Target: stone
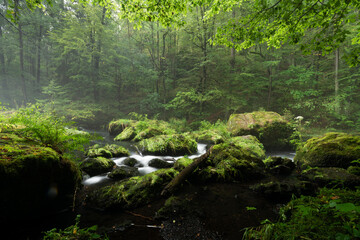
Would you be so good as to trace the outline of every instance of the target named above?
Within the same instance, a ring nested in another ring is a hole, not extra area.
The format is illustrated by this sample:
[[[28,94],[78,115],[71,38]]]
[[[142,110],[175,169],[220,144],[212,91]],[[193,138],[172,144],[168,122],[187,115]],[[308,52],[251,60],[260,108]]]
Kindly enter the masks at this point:
[[[150,160],[148,164],[150,167],[159,168],[157,169],[166,168],[171,168],[174,164],[175,163],[171,163],[161,159],[156,158],[151,160]]]
[[[96,158],[88,158],[81,162],[79,166],[80,166],[81,170],[82,170],[88,174],[89,176],[93,176],[108,172],[112,170],[115,165],[115,162],[109,159],[107,159],[102,157],[98,157]]]
[[[112,170],[108,175],[109,178],[116,180],[120,180],[140,175],[139,171],[134,167],[125,166],[121,166]]]

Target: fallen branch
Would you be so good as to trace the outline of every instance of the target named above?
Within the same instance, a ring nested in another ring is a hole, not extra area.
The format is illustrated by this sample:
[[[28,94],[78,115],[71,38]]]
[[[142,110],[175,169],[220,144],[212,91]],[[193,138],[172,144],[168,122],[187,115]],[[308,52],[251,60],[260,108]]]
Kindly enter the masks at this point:
[[[134,216],[143,218],[148,220],[152,221],[154,220],[150,217],[144,216],[143,215],[128,211],[125,211],[125,212]]]
[[[199,157],[195,158],[193,162],[182,170],[169,184],[167,184],[161,193],[162,196],[167,195],[171,193],[173,193],[177,186],[178,186],[185,181],[185,180],[200,164],[208,158],[211,153],[213,146],[211,146],[207,151],[207,152]]]

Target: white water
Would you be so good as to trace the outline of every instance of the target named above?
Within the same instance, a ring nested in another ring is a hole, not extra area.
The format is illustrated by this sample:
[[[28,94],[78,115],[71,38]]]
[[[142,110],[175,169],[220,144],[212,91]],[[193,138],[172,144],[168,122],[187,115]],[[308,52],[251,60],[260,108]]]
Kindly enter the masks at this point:
[[[133,158],[137,160],[139,162],[134,166],[139,165],[138,170],[142,176],[143,175],[144,175],[155,171],[159,169],[152,167],[148,166],[149,161],[156,158],[159,159],[165,160],[169,162],[173,162],[183,157],[184,156],[163,156],[147,155],[143,156],[137,153],[133,153],[128,157],[115,158],[111,160],[113,160],[117,166],[124,166],[123,161],[128,158]],[[97,184],[110,179],[106,175],[102,174],[102,175],[95,176],[84,180],[82,183],[85,185],[88,185]],[[188,158],[193,159],[202,155],[207,152],[206,151],[206,146],[208,145],[204,144],[198,143],[197,148],[197,153],[193,155],[188,156]]]

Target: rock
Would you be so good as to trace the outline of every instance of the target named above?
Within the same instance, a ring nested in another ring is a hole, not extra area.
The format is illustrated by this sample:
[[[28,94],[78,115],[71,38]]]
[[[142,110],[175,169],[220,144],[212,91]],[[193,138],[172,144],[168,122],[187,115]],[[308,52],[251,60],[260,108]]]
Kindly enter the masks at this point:
[[[136,135],[135,128],[131,126],[127,127],[118,135],[113,139],[116,141],[129,141],[133,139]]]
[[[182,170],[193,162],[193,160],[186,157],[184,157],[179,159],[175,162],[174,167],[175,169],[179,171],[183,171]]]
[[[301,173],[301,177],[306,180],[311,181],[318,185],[320,187],[327,187],[332,188],[336,187],[341,188],[354,188],[360,185],[360,177],[350,173],[344,169],[331,167],[329,168],[314,168],[306,170]]]
[[[115,136],[119,134],[126,128],[131,125],[135,123],[137,121],[126,119],[119,119],[110,122],[108,127],[108,131],[111,136]]]
[[[117,157],[129,156],[130,154],[130,152],[125,148],[121,146],[114,144],[110,144],[112,145],[107,144],[103,147],[102,147],[98,144],[93,145],[95,146],[90,147],[86,154],[86,156],[91,158],[102,157],[108,158]]]
[[[108,209],[126,209],[140,206],[148,203],[159,197],[162,190],[178,173],[175,169],[171,168],[169,169],[161,169],[146,175],[133,177],[126,180],[121,181],[110,186],[106,186],[89,193],[86,204],[95,208]]]
[[[256,112],[240,114],[232,114],[228,121],[228,129],[234,137],[235,136],[250,134],[256,136],[264,146],[268,150],[277,150],[292,149],[295,147],[294,143],[299,140],[299,136],[292,125],[285,120],[282,116],[274,112],[260,111]]]
[[[202,142],[206,143],[215,144],[223,143],[225,140],[226,139],[230,137],[231,136],[223,136],[225,135],[218,131],[217,131],[214,129],[209,129],[211,130],[195,131],[187,134],[198,142]]]
[[[132,177],[140,175],[140,174],[136,167],[122,166],[120,167],[118,167],[112,170],[108,175],[109,178],[117,180],[121,180],[123,179]]]
[[[94,176],[97,175],[111,171],[115,165],[114,161],[102,157],[99,157],[95,158],[88,158],[81,162],[80,164],[80,168],[90,176]]]
[[[178,134],[172,135],[162,135],[143,140],[138,143],[139,148],[142,152],[146,154],[163,155],[181,155],[192,154],[197,152],[197,143],[193,140],[186,136]]]
[[[262,162],[265,157],[265,152],[262,144],[254,136],[250,136],[238,137],[234,137],[223,143],[214,146],[210,155],[206,162],[207,166],[197,172],[198,176],[201,180],[208,181],[244,181],[257,178],[261,178],[265,173],[265,164]]]
[[[157,169],[166,168],[171,168],[174,164],[175,163],[170,163],[164,160],[155,158],[155,159],[150,160],[148,164],[150,167],[159,168]]]
[[[126,158],[122,163],[125,165],[132,167],[134,167],[138,162],[136,159],[132,158],[128,157],[130,158]]]
[[[37,143],[10,133],[0,133],[0,199],[0,222],[13,220],[17,221],[24,218],[34,219],[60,210],[64,208],[72,202],[72,196],[75,190],[81,184],[81,173],[75,163],[63,158],[63,156],[50,148],[37,145]]]
[[[303,169],[310,167],[332,167],[347,168],[352,165],[355,165],[354,160],[360,159],[360,136],[356,136],[343,133],[328,133],[320,137],[310,138],[304,145],[297,150],[294,160],[297,165]]]
[[[268,157],[264,162],[268,171],[273,174],[276,175],[289,175],[295,168],[295,164],[292,160],[288,158],[276,157]]]
[[[164,131],[160,129],[150,127],[138,133],[132,140],[137,142],[143,140],[143,139],[147,139],[158,135],[162,135],[166,134],[165,131]]]

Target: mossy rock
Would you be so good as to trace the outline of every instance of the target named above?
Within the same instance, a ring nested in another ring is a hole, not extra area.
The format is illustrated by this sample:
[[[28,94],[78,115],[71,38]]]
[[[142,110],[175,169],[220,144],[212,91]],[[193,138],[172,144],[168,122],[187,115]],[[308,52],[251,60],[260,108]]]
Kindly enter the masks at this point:
[[[127,127],[118,135],[113,139],[116,141],[129,141],[133,139],[136,135],[135,128],[131,126]]]
[[[281,115],[275,112],[259,111],[256,112],[240,114],[232,114],[228,121],[228,129],[234,137],[235,136],[250,134],[256,136],[263,144],[266,149],[271,150],[278,150],[291,149],[295,148],[295,143],[299,141],[299,136],[292,125],[285,120]]]
[[[288,175],[292,173],[292,172],[295,168],[296,167],[294,162],[290,159],[289,158],[275,157],[268,157],[264,162],[268,171],[272,174],[277,175]]]
[[[124,159],[122,163],[125,165],[132,167],[133,167],[140,162],[137,162],[139,161],[134,158],[129,158],[131,157],[125,159],[125,161]]]
[[[360,185],[360,177],[350,173],[346,170],[342,168],[328,167],[330,168],[313,168],[305,170],[301,173],[301,177],[306,180],[311,181],[318,185],[319,187],[342,188],[354,188]]]
[[[81,162],[80,164],[80,168],[85,172],[91,176],[93,176],[97,175],[111,171],[114,167],[115,166],[115,162],[109,159],[107,159],[102,157],[99,157],[95,158],[88,158]]]
[[[90,147],[86,154],[86,156],[91,158],[102,157],[108,158],[117,157],[121,157],[128,156],[131,154],[130,153],[125,147],[114,144],[107,144],[103,147],[102,147],[98,144],[93,145],[95,146]]]
[[[171,168],[169,169],[161,169],[146,175],[134,177],[114,184],[110,186],[106,186],[94,191],[94,192],[89,193],[87,205],[98,208],[107,209],[127,209],[137,207],[149,203],[155,199],[160,197],[160,194],[163,189],[178,173],[175,169]]]
[[[253,136],[248,136],[238,137],[234,137],[223,143],[214,146],[210,155],[207,161],[207,166],[198,172],[198,176],[201,180],[210,181],[244,181],[262,177],[264,174],[265,165],[262,160],[265,159],[265,152],[262,144]]]
[[[153,120],[147,119],[147,120],[131,122],[127,127],[123,129],[121,133],[114,138],[115,141],[135,141],[137,142],[146,139],[154,137],[154,136],[170,134],[175,134],[176,131],[172,128],[170,124],[164,121],[158,120]]]
[[[163,155],[181,155],[192,154],[197,152],[197,142],[186,136],[178,134],[172,135],[162,135],[143,140],[138,143],[139,148],[142,152],[146,154]]]
[[[128,119],[117,119],[119,120],[114,120],[109,123],[108,127],[108,131],[111,136],[115,136],[119,134],[126,128],[131,125],[135,123],[136,121]]]
[[[70,204],[72,197],[67,197],[72,195],[81,182],[81,173],[74,163],[65,159],[58,153],[50,148],[37,145],[35,143],[14,134],[8,134],[0,133],[0,187],[1,191],[0,206],[0,221],[7,220],[25,218],[33,218],[36,216],[40,216],[57,211],[65,207],[64,204]]]
[[[171,168],[174,164],[175,163],[171,163],[161,159],[156,158],[151,160],[148,163],[149,166],[152,167],[160,169],[163,168]]]
[[[108,177],[115,180],[120,180],[136,176],[140,175],[140,174],[137,168],[133,167],[126,166],[122,166],[114,169],[108,174]]]
[[[225,136],[218,131],[214,130],[215,129],[211,129],[209,130],[195,131],[187,134],[189,136],[194,139],[198,142],[202,142],[206,143],[215,144],[223,143],[227,138],[227,136]]]
[[[352,161],[360,159],[360,136],[356,136],[343,133],[328,133],[320,137],[310,138],[304,145],[297,150],[294,160],[297,165],[303,169],[310,167],[334,167],[347,168],[352,165],[356,165]]]
[[[186,157],[184,157],[179,159],[175,162],[174,167],[175,169],[179,171],[183,171],[182,170],[193,162],[193,160]]]

